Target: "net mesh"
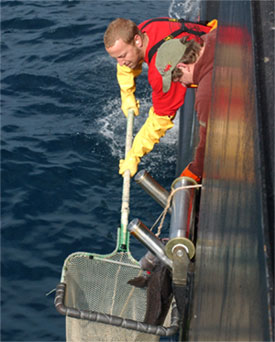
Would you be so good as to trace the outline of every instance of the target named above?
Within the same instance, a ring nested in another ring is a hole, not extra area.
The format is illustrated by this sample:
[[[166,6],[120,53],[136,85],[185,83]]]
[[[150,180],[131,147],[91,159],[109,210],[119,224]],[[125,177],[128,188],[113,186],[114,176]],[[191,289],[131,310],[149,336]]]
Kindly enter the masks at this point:
[[[141,322],[144,320],[146,308],[146,289],[137,288],[127,284],[128,280],[141,275],[142,271],[137,263],[130,253],[117,253],[104,257],[87,253],[75,253],[68,257],[65,262],[63,268],[63,280],[66,284],[66,289],[65,304],[67,307],[104,313]],[[160,337],[153,335],[141,333],[136,331],[105,324],[93,322],[85,320],[73,318],[66,316],[66,333],[67,341],[71,342],[114,341],[158,341]]]

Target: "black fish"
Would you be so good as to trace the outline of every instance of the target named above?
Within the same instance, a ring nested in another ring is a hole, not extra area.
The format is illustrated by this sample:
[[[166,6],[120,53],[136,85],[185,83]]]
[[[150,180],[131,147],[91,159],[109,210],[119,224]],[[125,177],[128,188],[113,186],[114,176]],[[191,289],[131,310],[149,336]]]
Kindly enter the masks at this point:
[[[172,278],[170,270],[160,262],[157,262],[150,275],[148,274],[129,280],[128,284],[138,287],[142,288],[147,286],[147,305],[145,317],[144,322],[153,325],[162,325],[164,321],[170,307],[172,298]]]

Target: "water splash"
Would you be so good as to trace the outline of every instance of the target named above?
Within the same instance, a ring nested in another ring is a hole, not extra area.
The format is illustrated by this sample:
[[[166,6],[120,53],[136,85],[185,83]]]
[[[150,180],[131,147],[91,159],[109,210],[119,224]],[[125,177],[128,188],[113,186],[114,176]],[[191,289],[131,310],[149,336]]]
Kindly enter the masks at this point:
[[[106,141],[109,145],[112,155],[116,157],[123,158],[124,154],[125,135],[126,125],[126,119],[122,112],[120,108],[121,103],[120,98],[116,98],[107,102],[103,109],[105,115],[101,117],[97,120],[96,127],[98,133],[103,136]],[[140,100],[140,112],[139,116],[135,118],[134,126],[134,130],[133,134],[135,135],[143,125],[147,118],[149,110],[151,106],[151,98],[144,98]],[[174,128],[166,133],[165,137],[162,138],[159,144],[162,145],[176,145],[178,138],[178,115],[175,119],[175,124]]]
[[[103,108],[104,116],[100,117],[97,121],[97,130],[99,134],[103,136],[108,143],[111,150],[112,155],[116,157],[123,158],[124,154],[125,135],[126,129],[126,119],[122,112],[121,107],[120,109],[121,103],[120,97],[107,101]],[[134,125],[134,129],[133,134],[135,135],[141,127],[146,119],[150,106],[150,99],[142,98],[144,99],[140,99],[140,112],[139,116],[135,120]]]
[[[170,17],[177,18],[177,19],[182,18],[186,19],[187,20],[198,20],[200,15],[200,4],[201,0],[172,0],[168,12]]]

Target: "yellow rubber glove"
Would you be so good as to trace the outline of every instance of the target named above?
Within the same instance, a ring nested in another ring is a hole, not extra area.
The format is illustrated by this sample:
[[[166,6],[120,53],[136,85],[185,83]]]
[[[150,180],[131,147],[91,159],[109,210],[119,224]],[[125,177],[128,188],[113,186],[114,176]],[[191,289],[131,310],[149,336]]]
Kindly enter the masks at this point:
[[[135,156],[132,150],[130,150],[127,155],[125,160],[121,159],[119,163],[119,174],[123,175],[125,171],[129,169],[131,177],[135,175],[138,169],[138,165],[140,162],[140,158]]]
[[[211,20],[210,22],[208,22],[207,26],[210,27],[211,27],[210,32],[218,27],[218,20],[216,19]]]
[[[123,173],[129,168],[132,177],[137,171],[140,158],[151,151],[156,143],[158,143],[161,137],[165,135],[166,131],[173,127],[174,125],[173,121],[174,117],[160,116],[154,113],[153,107],[152,106],[149,112],[149,116],[146,121],[137,134],[134,140],[132,147],[128,153],[125,160],[120,160],[119,168],[119,174],[123,175]]]
[[[137,100],[136,99],[134,94],[136,89],[135,79],[142,71],[142,64],[139,65],[136,69],[132,69],[128,67],[117,64],[117,79],[120,86],[121,97],[121,101],[122,103],[121,108],[125,116],[127,117],[129,109],[133,109],[136,117],[139,113],[139,101]]]

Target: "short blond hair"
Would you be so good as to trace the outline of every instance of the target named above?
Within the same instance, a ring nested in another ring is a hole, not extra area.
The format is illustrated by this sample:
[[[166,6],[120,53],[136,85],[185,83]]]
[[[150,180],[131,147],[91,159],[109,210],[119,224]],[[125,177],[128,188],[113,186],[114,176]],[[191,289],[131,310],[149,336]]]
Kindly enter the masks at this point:
[[[122,18],[118,18],[116,19],[110,23],[104,35],[104,40],[105,48],[109,48],[113,46],[115,44],[116,40],[121,39],[127,44],[133,44],[134,38],[137,34],[143,38],[143,34],[142,33],[137,26],[132,20]]]

